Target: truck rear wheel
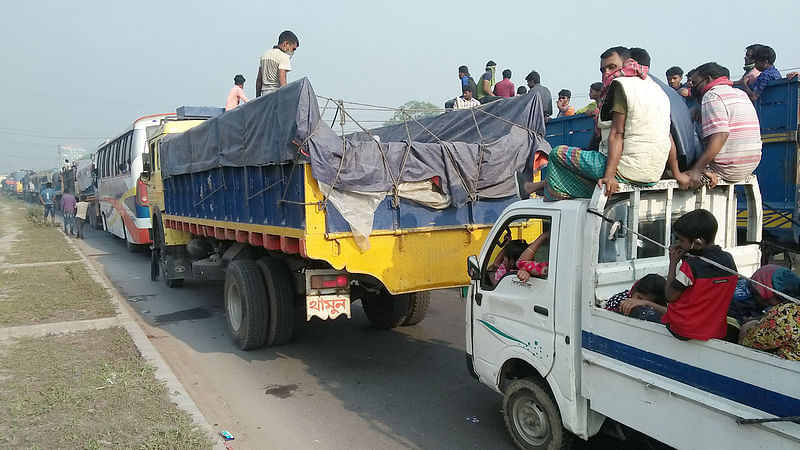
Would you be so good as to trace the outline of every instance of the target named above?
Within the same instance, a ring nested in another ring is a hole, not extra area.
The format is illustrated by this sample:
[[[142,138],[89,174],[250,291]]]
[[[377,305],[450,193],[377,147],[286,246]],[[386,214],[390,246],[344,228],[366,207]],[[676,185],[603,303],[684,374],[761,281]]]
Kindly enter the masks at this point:
[[[267,330],[267,303],[264,280],[258,267],[253,260],[234,260],[228,267],[225,280],[224,299],[228,328],[236,344],[243,350],[258,348],[264,344]]]
[[[267,326],[265,345],[274,346],[285,344],[292,340],[295,324],[295,317],[294,290],[291,275],[283,261],[265,256],[256,263],[264,278],[268,305]]]
[[[514,380],[505,392],[503,403],[503,411],[506,427],[516,446],[521,449],[564,450],[571,448],[573,439],[573,435],[564,428],[558,407],[553,397],[543,381],[530,378]]]
[[[405,319],[402,324],[402,326],[409,326],[418,324],[425,318],[429,310],[430,302],[430,294],[429,290],[424,292],[419,292],[408,294],[409,300],[409,308]]]
[[[390,329],[400,326],[405,320],[409,310],[409,295],[392,295],[385,291],[378,294],[369,293],[364,295],[361,301],[365,313],[368,319],[374,328],[381,329]]]

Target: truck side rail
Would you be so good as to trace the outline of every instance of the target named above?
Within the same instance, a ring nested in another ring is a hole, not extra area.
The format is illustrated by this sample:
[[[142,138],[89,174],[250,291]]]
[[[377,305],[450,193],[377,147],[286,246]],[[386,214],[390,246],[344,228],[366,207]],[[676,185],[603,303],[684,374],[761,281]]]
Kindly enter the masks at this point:
[[[630,233],[617,233],[600,216],[587,217],[584,239],[591,252],[582,285],[583,310],[581,335],[583,370],[581,381],[581,394],[590,400],[592,409],[621,422],[634,425],[641,431],[679,448],[690,447],[696,444],[693,436],[676,434],[670,430],[691,428],[701,419],[705,426],[715,427],[718,447],[739,447],[750,444],[767,448],[786,446],[788,442],[800,443],[800,425],[790,422],[778,422],[756,425],[738,425],[737,419],[767,419],[797,415],[800,405],[796,384],[800,377],[800,364],[730,342],[719,340],[685,342],[674,338],[664,326],[632,318],[603,309],[603,302],[613,294],[629,288],[633,282],[648,273],[666,274],[669,261],[667,254],[641,254],[646,248]],[[736,187],[744,191],[749,210],[748,240],[760,240],[760,198],[757,181],[752,177],[740,183],[726,184],[713,189],[702,188],[695,192],[679,191],[674,181],[665,180],[650,188],[621,187],[620,192],[610,199],[596,189],[588,208],[609,215],[620,202],[625,202],[623,218],[617,218],[635,231],[642,223],[638,219],[660,213],[665,216],[659,237],[668,243],[674,216],[687,209],[705,208],[713,212],[720,222],[717,242],[734,256],[740,271],[748,276],[759,266],[760,252],[755,244],[736,245]],[[602,244],[611,235],[612,240],[624,243],[613,254],[618,260],[602,254]],[[619,399],[622,392],[640,399],[643,410],[634,408]],[[647,192],[660,191],[661,203]],[[601,245],[590,245],[599,238]]]

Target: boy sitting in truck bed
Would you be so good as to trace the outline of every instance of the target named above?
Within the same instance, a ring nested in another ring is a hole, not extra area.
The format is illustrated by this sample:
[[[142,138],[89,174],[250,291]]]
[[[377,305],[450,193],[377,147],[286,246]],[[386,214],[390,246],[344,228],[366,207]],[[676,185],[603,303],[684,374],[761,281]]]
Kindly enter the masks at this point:
[[[727,311],[737,283],[736,266],[732,255],[715,245],[714,241],[718,226],[715,217],[707,210],[700,209],[689,212],[678,219],[673,227],[677,242],[670,247],[669,256],[670,261],[665,292],[668,305],[662,321],[676,338],[683,340],[695,339],[700,340],[721,339],[727,336]],[[712,261],[733,271],[727,271],[705,260]]]

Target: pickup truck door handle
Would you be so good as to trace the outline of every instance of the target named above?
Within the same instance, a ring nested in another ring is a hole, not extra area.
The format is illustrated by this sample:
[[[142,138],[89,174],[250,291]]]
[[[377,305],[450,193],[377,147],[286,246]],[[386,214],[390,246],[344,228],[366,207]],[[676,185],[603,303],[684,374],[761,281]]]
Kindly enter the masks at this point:
[[[537,305],[535,306],[534,307],[534,312],[545,316],[549,316],[549,310],[546,308],[542,306]]]
[[[481,306],[482,302],[482,293],[478,292],[477,292],[474,294],[475,302],[478,306]]]

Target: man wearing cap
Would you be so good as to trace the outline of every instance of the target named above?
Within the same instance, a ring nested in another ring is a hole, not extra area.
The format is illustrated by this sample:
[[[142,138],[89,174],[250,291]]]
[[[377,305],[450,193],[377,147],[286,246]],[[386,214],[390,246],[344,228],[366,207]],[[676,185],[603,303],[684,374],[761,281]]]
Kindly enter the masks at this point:
[[[225,112],[235,108],[242,102],[247,102],[248,100],[243,91],[243,86],[245,81],[246,81],[242,74],[237,74],[234,78],[234,85],[229,92],[226,103]]]

